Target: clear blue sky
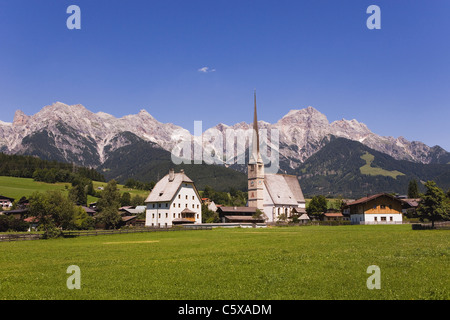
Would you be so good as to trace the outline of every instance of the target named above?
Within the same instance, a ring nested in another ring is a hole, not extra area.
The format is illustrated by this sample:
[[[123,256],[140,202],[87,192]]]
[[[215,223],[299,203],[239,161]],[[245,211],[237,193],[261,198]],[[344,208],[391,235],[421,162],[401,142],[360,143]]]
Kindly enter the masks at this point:
[[[93,112],[104,111],[118,117],[145,109],[160,121],[174,123],[192,131],[194,120],[202,120],[205,129],[220,123],[252,122],[253,89],[257,88],[259,119],[274,123],[290,110],[313,106],[328,117],[330,121],[355,118],[380,135],[403,136],[409,140],[419,140],[431,145],[440,145],[450,152],[450,1],[444,0],[388,0],[308,0],[141,0],[120,1],[104,0],[42,0],[36,1],[0,0],[0,120],[11,122],[16,108],[33,115],[46,105],[59,101],[69,104],[82,104]],[[381,30],[370,30],[366,27],[367,7],[376,3],[381,9]],[[81,30],[67,30],[67,7],[73,3],[81,7]],[[209,72],[198,71],[206,66]]]

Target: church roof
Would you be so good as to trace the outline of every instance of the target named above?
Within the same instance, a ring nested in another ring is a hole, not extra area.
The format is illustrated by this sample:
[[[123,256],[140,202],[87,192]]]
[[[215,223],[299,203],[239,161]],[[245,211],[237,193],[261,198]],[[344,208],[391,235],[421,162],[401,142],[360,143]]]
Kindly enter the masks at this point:
[[[300,185],[296,176],[283,174],[265,174],[264,182],[267,191],[270,197],[274,204],[279,205],[291,205],[296,206],[300,203],[304,203],[305,201]]]
[[[151,202],[170,202],[176,194],[182,183],[194,183],[190,178],[186,176],[184,172],[179,173],[173,173],[173,180],[170,179],[170,173],[165,176],[160,180],[158,182],[154,187],[149,195],[145,201],[146,203]]]

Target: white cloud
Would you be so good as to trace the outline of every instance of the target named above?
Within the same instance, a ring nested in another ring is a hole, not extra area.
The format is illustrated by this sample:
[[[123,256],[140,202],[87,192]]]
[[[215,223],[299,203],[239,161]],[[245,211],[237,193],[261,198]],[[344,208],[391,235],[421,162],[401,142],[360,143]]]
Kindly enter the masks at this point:
[[[204,66],[206,67],[203,67],[199,69],[198,68],[198,72],[205,73],[215,72],[217,70],[215,69],[209,69],[211,68]]]

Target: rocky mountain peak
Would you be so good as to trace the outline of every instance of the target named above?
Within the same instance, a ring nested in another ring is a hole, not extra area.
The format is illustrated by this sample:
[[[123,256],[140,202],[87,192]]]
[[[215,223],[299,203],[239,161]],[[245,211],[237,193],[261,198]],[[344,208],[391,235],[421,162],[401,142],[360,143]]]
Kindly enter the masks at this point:
[[[28,123],[29,117],[23,111],[19,110],[18,109],[15,113],[13,123],[13,125],[18,126],[26,125]]]
[[[68,105],[61,102],[56,102],[45,107],[34,115],[28,116],[20,110],[15,113],[13,125],[0,122],[0,148],[8,153],[27,153],[26,147],[23,143],[23,139],[43,131],[48,132],[49,138],[54,139],[55,148],[60,149],[67,161],[72,160],[65,155],[76,154],[76,159],[83,157],[85,145],[89,145],[93,159],[97,157],[101,163],[107,160],[108,154],[117,147],[113,142],[114,137],[122,132],[128,131],[143,139],[157,144],[170,152],[174,145],[179,142],[180,137],[191,136],[189,131],[170,123],[162,123],[153,118],[144,108],[138,113],[117,118],[112,115],[102,112],[93,113],[80,104]],[[341,137],[361,142],[371,148],[390,155],[397,159],[428,163],[432,162],[447,163],[450,158],[450,154],[441,148],[431,148],[420,142],[410,142],[402,137],[397,138],[385,137],[372,133],[366,125],[354,119],[350,120],[343,119],[329,123],[327,117],[312,106],[302,109],[292,110],[274,124],[263,121],[258,121],[259,129],[278,129],[280,145],[279,149],[280,155],[289,160],[289,165],[293,168],[319,150],[329,141],[330,136]],[[221,123],[213,128],[223,132],[227,129],[252,129],[252,123],[243,122],[232,125],[226,125]],[[72,140],[66,138],[69,133]],[[203,128],[204,132],[210,129]],[[217,154],[222,152],[218,149]]]

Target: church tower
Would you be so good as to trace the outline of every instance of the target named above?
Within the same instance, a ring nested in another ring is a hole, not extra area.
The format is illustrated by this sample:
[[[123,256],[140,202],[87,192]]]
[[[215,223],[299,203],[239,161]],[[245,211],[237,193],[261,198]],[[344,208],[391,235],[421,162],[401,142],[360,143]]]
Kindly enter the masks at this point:
[[[248,207],[255,207],[263,211],[264,199],[264,165],[260,154],[259,137],[258,125],[257,118],[256,95],[256,90],[254,96],[254,111],[253,130],[252,145],[251,154],[249,155],[248,174]]]

